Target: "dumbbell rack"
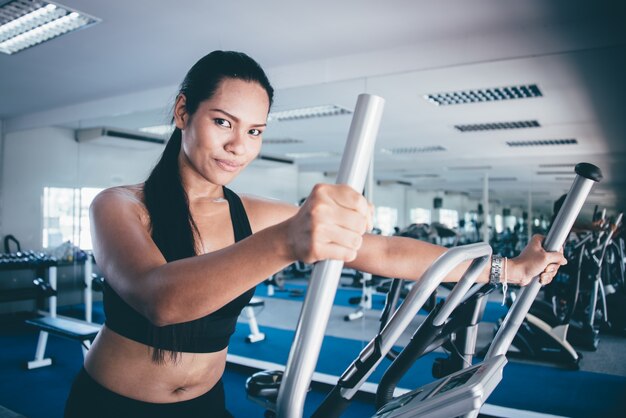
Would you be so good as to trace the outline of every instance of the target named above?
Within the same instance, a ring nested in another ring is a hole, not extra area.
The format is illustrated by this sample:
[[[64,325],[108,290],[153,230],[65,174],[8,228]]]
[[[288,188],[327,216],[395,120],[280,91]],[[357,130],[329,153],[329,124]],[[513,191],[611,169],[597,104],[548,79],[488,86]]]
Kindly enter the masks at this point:
[[[92,342],[102,326],[92,324],[92,274],[93,268],[92,257],[90,254],[85,261],[84,276],[85,288],[84,292],[85,302],[85,321],[74,319],[75,318],[58,317],[57,312],[57,298],[56,294],[57,282],[57,267],[54,265],[48,267],[48,282],[53,291],[49,298],[49,308],[48,312],[39,312],[45,315],[44,317],[25,321],[30,325],[34,326],[40,330],[34,359],[25,363],[28,370],[48,366],[52,364],[52,358],[45,358],[45,352],[47,345],[48,335],[51,334],[81,342],[82,353],[84,358]]]

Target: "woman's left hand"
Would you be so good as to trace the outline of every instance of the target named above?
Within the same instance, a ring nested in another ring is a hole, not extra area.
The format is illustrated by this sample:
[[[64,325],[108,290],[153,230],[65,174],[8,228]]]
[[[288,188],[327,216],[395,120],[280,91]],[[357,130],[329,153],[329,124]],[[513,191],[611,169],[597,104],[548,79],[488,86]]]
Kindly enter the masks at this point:
[[[556,274],[559,267],[568,263],[561,251],[559,252],[548,252],[543,249],[542,244],[544,237],[541,235],[534,235],[531,240],[518,257],[508,260],[506,279],[509,284],[514,284],[524,286],[528,285],[534,277],[539,276],[540,283],[543,285],[550,283]]]

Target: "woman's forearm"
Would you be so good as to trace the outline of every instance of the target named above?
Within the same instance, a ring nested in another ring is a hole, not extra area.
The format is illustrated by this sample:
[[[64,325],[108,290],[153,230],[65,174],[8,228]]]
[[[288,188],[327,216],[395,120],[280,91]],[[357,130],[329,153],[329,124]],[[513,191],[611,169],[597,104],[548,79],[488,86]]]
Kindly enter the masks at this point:
[[[414,280],[418,280],[435,260],[445,252],[447,248],[426,242],[404,237],[389,237],[374,235],[366,235],[363,245],[356,260],[348,264],[353,268],[381,276]],[[458,281],[472,261],[466,261],[455,267],[445,279],[445,281],[454,282]],[[489,279],[489,266],[481,272],[476,281],[486,283]]]
[[[270,276],[293,262],[285,246],[284,226],[279,224],[259,232],[235,244],[217,251],[164,264],[148,272],[145,282],[148,288],[136,305],[145,307],[149,311],[143,313],[156,325],[161,326],[193,320],[207,315],[215,311]]]

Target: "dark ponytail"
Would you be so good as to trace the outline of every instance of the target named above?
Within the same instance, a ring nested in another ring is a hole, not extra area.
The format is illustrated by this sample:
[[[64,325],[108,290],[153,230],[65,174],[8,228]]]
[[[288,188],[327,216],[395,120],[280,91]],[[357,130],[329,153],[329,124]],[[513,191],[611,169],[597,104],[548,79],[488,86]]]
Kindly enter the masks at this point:
[[[195,240],[197,228],[189,210],[187,195],[183,187],[179,171],[178,158],[180,152],[182,136],[180,128],[175,128],[166,146],[161,158],[144,184],[144,202],[150,215],[152,238],[168,262],[196,255]]]
[[[143,188],[144,202],[150,218],[152,238],[167,262],[197,255],[196,238],[200,236],[190,211],[188,198],[182,183],[178,161],[181,148],[182,131],[176,127],[170,138],[160,159],[145,182]],[[228,51],[215,51],[202,58],[190,69],[182,83],[179,92],[186,97],[186,111],[192,117],[201,102],[212,97],[222,80],[230,78],[259,83],[266,91],[271,105],[273,98],[273,90],[266,75],[258,63],[243,53]],[[149,330],[149,340],[153,348],[153,362],[164,362],[166,350],[162,349],[163,344],[174,347],[174,351],[169,351],[170,360],[176,361],[180,349],[188,339],[202,331],[199,324],[191,322],[160,327],[151,326]]]

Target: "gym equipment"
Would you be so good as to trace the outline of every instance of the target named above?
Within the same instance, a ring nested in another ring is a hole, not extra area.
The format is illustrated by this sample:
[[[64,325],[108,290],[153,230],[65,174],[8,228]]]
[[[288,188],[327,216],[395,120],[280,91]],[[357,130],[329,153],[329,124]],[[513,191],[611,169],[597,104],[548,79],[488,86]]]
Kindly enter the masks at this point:
[[[48,266],[55,264],[56,260],[43,253],[39,253],[32,251],[18,252],[12,253],[4,253],[0,254],[0,271],[8,272],[9,275],[8,280],[2,280],[0,290],[0,302],[8,302],[35,299],[39,302],[48,297],[50,289],[47,288],[47,283],[42,279]],[[27,274],[19,278],[12,276],[11,273],[18,270],[29,270],[33,272],[33,275]]]
[[[613,294],[622,286],[623,279],[611,275],[612,269],[610,264],[616,264],[620,251],[616,248],[617,244],[613,240],[614,234],[621,222],[622,214],[619,214],[614,224],[605,221],[605,209],[601,216],[602,225],[599,233],[590,232],[580,240],[578,245],[580,253],[578,280],[580,288],[576,305],[571,319],[572,323],[570,341],[574,344],[586,349],[595,351],[598,347],[600,326],[610,327],[610,315],[607,300],[607,291]],[[623,270],[623,260],[620,266]]]
[[[91,308],[92,258],[88,256],[85,266],[85,283],[88,284],[89,296],[86,300],[86,317],[89,321],[82,321],[71,318],[57,317],[57,310],[56,289],[57,285],[57,270],[56,263],[48,267],[48,283],[51,290],[48,297],[49,305],[49,311],[46,316],[34,319],[29,319],[24,322],[40,330],[34,359],[26,363],[27,370],[48,366],[52,364],[52,359],[45,357],[48,335],[51,334],[80,342],[82,347],[83,357],[89,349],[91,343],[95,338],[101,327],[100,325],[95,325],[91,323]]]
[[[524,290],[512,306],[488,351],[485,361],[477,365],[461,371],[404,395],[384,406],[376,415],[384,418],[420,416],[424,417],[477,416],[480,408],[501,379],[506,360],[505,355],[541,287],[538,275]],[[313,415],[323,417],[337,416],[347,405],[362,383],[373,370],[397,338],[446,274],[459,263],[467,259],[475,258],[434,319],[433,325],[440,326],[460,302],[488,260],[491,249],[485,244],[474,244],[469,246],[452,248],[432,264],[381,333],[370,342],[344,374],[337,385]],[[577,177],[543,244],[546,251],[557,251],[563,244],[594,182],[599,181],[602,177],[600,170],[593,165],[582,163],[576,166]],[[297,356],[308,349],[306,339],[298,339],[298,332],[289,359],[296,358],[314,368],[318,352],[311,353],[307,356]],[[279,417],[295,417],[303,415],[301,409],[285,411],[281,409],[281,394],[292,393],[284,382],[279,391],[277,412]],[[303,309],[298,327],[306,327],[313,316]],[[264,373],[265,382],[279,382],[279,373]],[[251,388],[255,381],[253,376],[248,383]],[[310,381],[310,376],[304,387],[305,393]],[[266,386],[264,393],[273,394]]]
[[[284,376],[284,383],[278,393],[277,408],[279,416],[297,417],[302,416],[305,397],[311,380],[327,324],[344,262],[336,260],[327,260],[317,263],[314,267],[296,331],[295,339],[290,352]],[[373,95],[361,94],[357,100],[336,183],[346,184],[359,192],[363,190],[367,169],[370,163],[376,137],[382,116],[384,99]]]
[[[260,307],[264,307],[265,303],[263,299],[257,297],[253,297],[248,303],[244,309],[245,314],[248,321],[249,326],[250,330],[250,334],[246,338],[246,342],[250,343],[254,343],[265,340],[265,334],[259,330],[255,315],[254,308]]]
[[[535,300],[513,342],[512,346],[515,350],[508,355],[544,360],[557,363],[571,369],[577,370],[582,356],[573,346],[596,350],[599,343],[599,326],[596,319],[608,320],[608,316],[604,280],[610,280],[605,275],[607,270],[603,267],[606,259],[605,254],[611,243],[612,234],[605,229],[599,234],[590,231],[576,243],[565,246],[569,262],[550,285],[545,288],[550,300]],[[595,318],[599,296],[602,308]]]
[[[7,253],[11,253],[10,248],[10,242],[13,242],[16,246],[16,252],[21,252],[21,246],[19,242],[14,235],[9,234],[4,237],[4,252]]]
[[[567,273],[578,268],[580,272],[580,252],[575,252],[573,257],[568,257],[568,264],[557,276],[551,285],[545,289],[556,293],[556,287],[560,286],[559,296],[550,301],[536,299],[533,303],[513,341],[509,356],[542,360],[559,364],[573,370],[578,370],[580,360],[583,356],[568,342],[568,332],[570,328],[570,320],[574,310],[579,291],[579,276],[574,271],[571,276]],[[511,291],[506,303],[510,306],[514,303],[516,296],[516,291]],[[494,327],[494,334],[496,334],[504,319],[503,316]],[[560,285],[565,277],[569,283],[564,286]]]
[[[413,318],[428,300],[436,288],[454,267],[468,260],[474,261],[449,295],[445,303],[438,305],[428,318],[438,326],[429,341],[419,341],[425,344],[424,351],[439,335],[440,327],[444,327],[447,318],[464,299],[472,295],[468,291],[489,261],[492,249],[486,244],[478,243],[450,249],[433,263],[418,282],[414,285],[405,300],[379,334],[370,341],[357,358],[345,371],[337,384],[314,413],[312,417],[338,417],[349,405],[354,395],[384,357],[411,322]],[[264,371],[254,375],[247,381],[247,389],[250,398],[272,410],[272,401],[266,398],[272,395],[271,388],[277,389],[280,382],[281,372]],[[414,336],[413,341],[417,341]]]
[[[491,255],[491,249],[487,244],[479,243],[450,249],[436,260],[413,287],[402,304],[393,315],[388,323],[378,335],[372,339],[355,360],[342,375],[336,385],[316,411],[313,417],[338,417],[347,407],[355,394],[405,330],[436,288],[453,269],[465,261],[472,260],[471,264],[447,298],[445,303],[439,305],[429,317],[436,327],[443,327],[450,315],[463,300],[478,276],[488,263]],[[432,332],[432,338],[424,339],[414,338],[410,341],[425,345],[418,350],[425,351],[438,336],[439,332]],[[429,325],[421,327],[424,331]],[[396,360],[402,359],[401,353]]]
[[[376,400],[377,407],[381,407],[391,400],[395,389],[401,377],[405,375],[415,361],[425,354],[443,346],[451,354],[446,358],[437,357],[433,365],[432,373],[435,378],[440,378],[462,369],[469,367],[472,363],[476,345],[478,324],[482,319],[488,296],[497,287],[490,284],[481,285],[475,284],[464,296],[463,301],[457,305],[452,305],[454,310],[446,316],[447,304],[456,302],[448,302],[452,296],[452,292],[448,297],[445,302],[441,302],[434,307],[426,319],[418,328],[407,345],[393,361],[384,374],[378,386]]]
[[[376,417],[384,418],[418,416],[422,417],[477,416],[480,408],[484,403],[493,389],[501,379],[503,369],[507,362],[505,356],[541,287],[539,277],[535,277],[513,304],[490,346],[484,361],[477,365],[403,395],[379,410]],[[557,251],[562,247],[577,216],[594,182],[600,181],[602,176],[600,169],[590,164],[582,163],[576,166],[577,175],[565,201],[543,243],[543,247],[548,251]]]

